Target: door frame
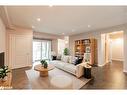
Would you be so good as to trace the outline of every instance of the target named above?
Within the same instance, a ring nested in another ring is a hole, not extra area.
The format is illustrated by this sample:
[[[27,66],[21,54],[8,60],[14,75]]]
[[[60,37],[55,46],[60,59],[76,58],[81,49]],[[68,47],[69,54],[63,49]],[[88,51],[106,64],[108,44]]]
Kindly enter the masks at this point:
[[[104,40],[102,39],[102,35],[105,35],[105,38],[106,38],[106,35],[109,33],[115,32],[113,31],[111,32],[109,32],[101,34],[101,48],[102,52],[101,50],[102,56],[102,62],[104,63],[103,67],[107,62],[106,61],[106,53],[105,55],[106,51],[106,44],[103,43],[106,43],[106,39]],[[110,59],[109,57],[108,60],[109,58],[108,62],[112,62],[112,60],[109,60],[112,59],[112,52],[109,48],[110,55]],[[125,51],[124,45],[126,44],[124,43],[123,44],[123,55],[126,55],[124,51]],[[123,41],[124,41],[124,37],[125,33],[124,35],[124,30],[120,30],[123,31]],[[123,67],[125,63],[126,62],[123,62]],[[123,59],[125,60],[125,56]],[[119,31],[118,30],[118,32],[119,32]]]
[[[13,64],[16,64],[15,61],[13,60],[15,58],[15,41],[16,41],[16,36],[18,36],[18,37],[26,37],[26,35],[23,35],[23,34],[21,35],[21,34],[18,35],[18,34],[9,34],[9,66],[11,69],[16,69],[17,67],[15,68],[15,67],[13,67]],[[31,49],[31,54],[29,54],[29,57],[27,61],[28,61],[27,64],[18,68],[22,68],[22,67],[32,66],[32,60],[29,59],[31,57],[31,59],[32,59],[32,56],[31,56],[32,55],[32,49]],[[31,46],[31,48],[33,47]],[[29,38],[31,38],[29,37]],[[31,44],[32,45],[32,44]],[[28,60],[29,60],[29,61]]]

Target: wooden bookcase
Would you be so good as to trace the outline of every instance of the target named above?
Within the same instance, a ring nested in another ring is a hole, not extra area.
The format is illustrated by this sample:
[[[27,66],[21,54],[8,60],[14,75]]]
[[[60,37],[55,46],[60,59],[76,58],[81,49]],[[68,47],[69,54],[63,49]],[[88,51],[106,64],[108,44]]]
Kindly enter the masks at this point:
[[[84,53],[89,53],[90,55],[90,60],[89,61],[91,65],[96,64],[97,64],[97,40],[93,38],[89,39],[85,39],[77,40],[75,42],[75,56],[81,58],[85,57],[84,56]]]

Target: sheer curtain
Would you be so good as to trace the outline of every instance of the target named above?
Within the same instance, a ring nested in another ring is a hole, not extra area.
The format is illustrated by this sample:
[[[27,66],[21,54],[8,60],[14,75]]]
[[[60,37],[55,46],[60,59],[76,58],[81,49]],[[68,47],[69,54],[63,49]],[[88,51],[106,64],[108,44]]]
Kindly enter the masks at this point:
[[[51,41],[47,40],[34,40],[33,43],[33,62],[43,60],[41,59],[47,60],[51,60]]]

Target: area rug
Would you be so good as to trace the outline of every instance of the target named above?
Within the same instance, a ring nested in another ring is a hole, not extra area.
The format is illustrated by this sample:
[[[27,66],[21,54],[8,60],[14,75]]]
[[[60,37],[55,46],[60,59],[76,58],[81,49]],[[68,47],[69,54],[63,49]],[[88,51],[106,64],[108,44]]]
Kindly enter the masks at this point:
[[[59,75],[65,75],[71,78],[72,79],[73,87],[72,89],[80,89],[81,88],[91,80],[92,79],[87,79],[83,77],[79,78],[79,79],[75,76],[71,74],[57,68],[54,69],[50,71],[49,72],[49,76],[47,77],[40,77],[39,72],[32,69],[31,70],[27,70],[26,73],[29,80],[29,82],[31,86],[32,89],[54,89],[56,88],[52,88],[50,84],[50,81],[52,77]]]

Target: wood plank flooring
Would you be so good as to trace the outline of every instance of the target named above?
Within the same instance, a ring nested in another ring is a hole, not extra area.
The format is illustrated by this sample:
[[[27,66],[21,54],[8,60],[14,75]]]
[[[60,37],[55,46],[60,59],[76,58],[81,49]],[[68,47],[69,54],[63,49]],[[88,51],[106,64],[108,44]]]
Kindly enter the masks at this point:
[[[122,62],[114,61],[112,62],[114,63],[109,63],[106,65],[102,67],[93,67],[92,70],[93,80],[92,80],[86,85],[82,88],[82,90],[85,89],[127,89],[127,74],[123,73],[123,64]],[[13,89],[31,89],[31,85],[30,85],[29,81],[25,72],[25,70],[32,69],[30,68],[22,68],[20,69],[16,69],[12,71],[12,83]]]
[[[123,62],[115,61],[112,62],[114,63],[109,63],[103,67],[98,67],[92,68],[92,74],[94,77],[94,79],[90,82],[88,82],[90,83],[86,85],[81,89],[127,89],[127,74],[123,73]]]

